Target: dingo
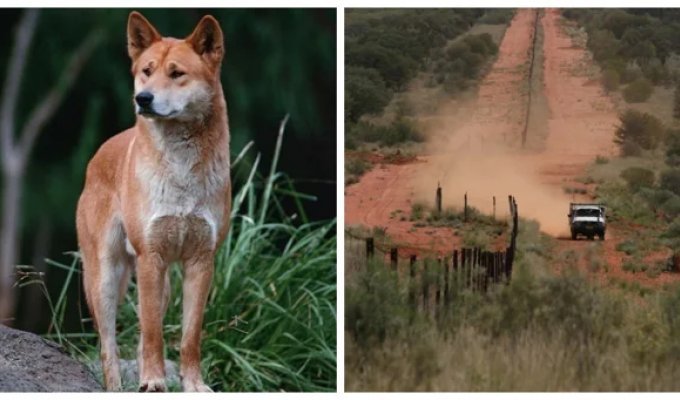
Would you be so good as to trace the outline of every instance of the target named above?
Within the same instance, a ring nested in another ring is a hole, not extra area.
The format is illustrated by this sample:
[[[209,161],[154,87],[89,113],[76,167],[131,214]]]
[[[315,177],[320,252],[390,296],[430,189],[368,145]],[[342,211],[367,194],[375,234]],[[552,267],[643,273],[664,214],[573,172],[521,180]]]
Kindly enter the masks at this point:
[[[103,144],[88,165],[85,183],[77,208],[77,232],[83,264],[84,285],[89,307],[99,334],[106,390],[121,390],[121,382],[116,334],[116,310],[126,291],[131,271],[136,269],[139,298],[139,315],[141,331],[138,351],[139,391],[166,391],[165,379],[162,324],[169,298],[169,264],[179,260],[183,265],[183,305],[180,371],[183,391],[211,391],[202,379],[200,368],[200,343],[204,309],[212,278],[215,252],[228,230],[231,205],[229,134],[226,104],[220,80],[220,69],[224,52],[222,31],[214,17],[204,16],[191,35],[182,40],[164,37],[139,13],[131,12],[127,24],[128,53],[132,60],[136,124]]]

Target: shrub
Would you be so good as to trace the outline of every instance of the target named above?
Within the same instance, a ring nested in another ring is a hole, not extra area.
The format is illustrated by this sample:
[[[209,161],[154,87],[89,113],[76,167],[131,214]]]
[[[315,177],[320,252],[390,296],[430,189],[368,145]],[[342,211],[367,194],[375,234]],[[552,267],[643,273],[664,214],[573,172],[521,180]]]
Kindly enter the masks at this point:
[[[640,259],[634,258],[635,259],[630,259],[623,262],[622,268],[624,271],[634,273],[632,274],[639,272],[645,272],[647,269],[647,265],[643,263],[642,263]]]
[[[660,120],[650,114],[633,110],[628,110],[620,116],[621,125],[616,129],[615,136],[615,142],[621,146],[622,153],[625,155],[630,155],[627,146],[634,144],[645,150],[655,149],[662,141],[666,133]]]
[[[661,205],[661,209],[664,213],[669,219],[677,217],[680,213],[680,196],[674,195],[668,199]]]
[[[425,211],[426,207],[424,203],[418,202],[414,202],[411,207],[411,220],[419,220],[423,218]]]
[[[424,137],[412,122],[406,118],[397,118],[384,132],[381,138],[381,143],[388,146],[409,141],[418,142],[424,142]]]
[[[631,240],[625,240],[616,245],[616,250],[619,251],[623,252],[628,255],[632,255],[636,253],[638,250],[637,246],[635,241]]]
[[[599,155],[598,155],[595,160],[596,165],[600,165],[607,164],[609,161],[610,160],[606,157]]]
[[[620,75],[616,70],[612,69],[606,69],[602,74],[601,80],[602,84],[607,92],[615,91],[618,89],[620,82]]]
[[[642,74],[639,68],[633,67],[625,67],[622,72],[620,78],[621,83],[628,84],[638,79],[642,76]]]
[[[345,108],[346,116],[349,121],[355,122],[363,115],[377,113],[383,110],[391,98],[391,93],[387,88],[383,79],[377,70],[372,68],[368,68],[349,66],[346,71],[345,92]]]
[[[674,96],[673,117],[677,119],[680,119],[680,84],[679,84],[675,86]]]
[[[668,190],[676,194],[676,195],[680,195],[680,169],[674,168],[662,172],[660,176],[660,188]]]
[[[346,292],[345,325],[348,332],[357,340],[361,340],[361,344],[369,344],[383,341],[388,333],[399,329],[407,320],[406,316],[407,310],[404,297],[399,287],[396,275],[385,268],[381,261],[374,260],[364,269],[352,275],[348,281]]]
[[[651,62],[645,64],[642,70],[645,77],[651,81],[653,85],[658,85],[668,81],[669,77],[669,73],[668,70],[658,58],[654,58]]]
[[[651,95],[653,91],[653,85],[648,79],[644,78],[639,78],[629,84],[623,91],[623,95],[626,102],[631,103],[638,103],[646,101]]]
[[[357,158],[350,158],[346,159],[345,168],[347,173],[352,175],[359,176],[363,175],[366,171],[370,169],[371,164],[365,160]]]
[[[649,188],[654,185],[655,177],[654,172],[648,169],[643,168],[639,167],[630,167],[621,172],[620,176],[626,181],[630,189],[635,192],[642,188]]]
[[[667,147],[666,152],[666,161],[668,165],[675,166],[680,166],[680,130],[675,129],[673,130],[669,130],[666,136],[666,143]]]

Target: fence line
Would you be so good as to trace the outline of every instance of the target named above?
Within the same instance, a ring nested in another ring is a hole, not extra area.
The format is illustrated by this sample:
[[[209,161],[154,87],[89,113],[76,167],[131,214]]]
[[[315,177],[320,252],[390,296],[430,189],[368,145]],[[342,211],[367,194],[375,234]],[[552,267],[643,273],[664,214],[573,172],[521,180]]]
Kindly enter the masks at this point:
[[[365,242],[365,257],[370,260],[376,257],[376,250],[383,253],[383,260],[389,255],[389,268],[396,272],[400,279],[407,279],[409,283],[409,300],[414,307],[420,307],[424,310],[430,310],[438,306],[449,304],[454,291],[469,289],[474,291],[485,292],[494,284],[509,283],[512,275],[518,229],[518,210],[516,201],[513,196],[508,196],[508,201],[512,225],[509,243],[505,251],[487,251],[481,248],[468,248],[454,249],[447,256],[430,259],[425,258],[420,261],[415,254],[408,256],[408,269],[399,268],[400,261],[405,259],[399,257],[399,247],[391,247],[386,251],[381,249],[377,246],[373,237],[360,238],[346,231],[347,235]]]

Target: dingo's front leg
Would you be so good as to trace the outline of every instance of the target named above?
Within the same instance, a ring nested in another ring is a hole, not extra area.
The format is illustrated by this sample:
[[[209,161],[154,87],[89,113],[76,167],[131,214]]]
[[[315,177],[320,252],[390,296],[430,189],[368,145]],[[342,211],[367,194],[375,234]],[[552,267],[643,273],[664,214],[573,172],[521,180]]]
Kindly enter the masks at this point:
[[[162,325],[164,307],[163,300],[167,267],[161,257],[155,254],[148,254],[140,257],[138,261],[138,275],[139,311],[141,332],[139,361],[140,373],[140,383],[139,390],[145,392],[153,392],[166,391],[164,363]]]
[[[182,336],[180,353],[181,357],[180,375],[182,380],[183,390],[189,392],[208,392],[212,391],[204,382],[201,376],[200,355],[200,347],[203,318],[205,306],[210,288],[214,267],[213,255],[209,254],[200,258],[188,260],[184,265],[183,299]]]

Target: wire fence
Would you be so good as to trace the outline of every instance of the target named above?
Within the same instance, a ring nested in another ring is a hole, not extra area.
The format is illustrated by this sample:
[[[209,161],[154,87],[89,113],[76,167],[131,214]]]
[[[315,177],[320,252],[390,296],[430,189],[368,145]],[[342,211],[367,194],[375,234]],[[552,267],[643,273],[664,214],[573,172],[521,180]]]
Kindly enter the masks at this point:
[[[381,262],[360,262],[348,264],[349,272],[362,266],[383,265],[396,273],[399,279],[408,282],[409,298],[413,306],[426,309],[448,304],[454,292],[466,289],[485,293],[493,284],[508,283],[511,278],[516,246],[516,239],[518,231],[518,212],[516,200],[513,196],[508,196],[511,220],[510,240],[504,251],[489,251],[476,247],[454,249],[447,255],[434,258],[423,257],[413,254],[403,257],[405,247],[385,246],[377,241],[374,236],[360,236],[346,230],[345,251],[354,260],[377,260]],[[407,253],[412,253],[410,246]]]

